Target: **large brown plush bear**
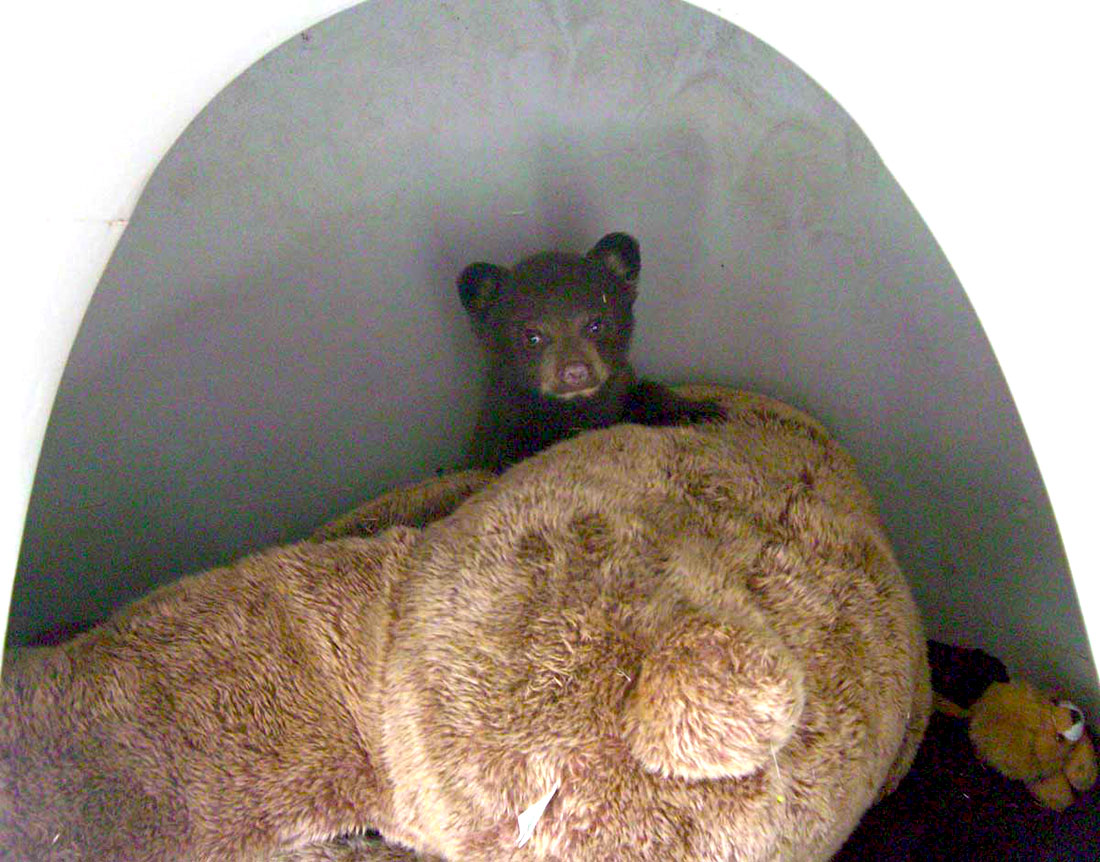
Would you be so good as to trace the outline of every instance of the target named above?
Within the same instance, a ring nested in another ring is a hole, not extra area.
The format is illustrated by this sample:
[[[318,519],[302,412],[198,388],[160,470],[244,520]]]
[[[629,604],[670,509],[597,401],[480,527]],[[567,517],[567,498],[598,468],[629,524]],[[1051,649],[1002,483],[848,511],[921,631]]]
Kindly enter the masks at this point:
[[[330,531],[372,533],[272,550],[162,588],[97,628],[59,647],[25,656],[6,670],[0,710],[0,847],[13,859],[283,860],[412,859],[399,846],[451,860],[824,860],[837,849],[866,808],[905,774],[926,723],[930,701],[924,641],[911,597],[851,461],[813,419],[762,397],[694,388],[685,395],[721,399],[730,420],[691,428],[619,426],[560,443],[496,478],[469,476],[387,496]],[[376,829],[391,843],[338,836]]]

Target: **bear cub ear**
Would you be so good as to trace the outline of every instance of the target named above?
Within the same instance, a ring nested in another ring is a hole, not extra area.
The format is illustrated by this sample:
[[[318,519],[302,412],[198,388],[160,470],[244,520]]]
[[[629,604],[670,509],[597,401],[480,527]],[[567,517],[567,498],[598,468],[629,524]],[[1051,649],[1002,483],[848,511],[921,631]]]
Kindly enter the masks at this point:
[[[469,265],[461,272],[457,280],[457,287],[463,306],[470,315],[481,316],[499,299],[503,285],[508,275],[508,269],[481,261]]]
[[[602,263],[616,275],[628,283],[632,283],[637,279],[640,269],[640,256],[639,245],[636,239],[625,233],[617,232],[607,234],[588,252],[587,257]]]

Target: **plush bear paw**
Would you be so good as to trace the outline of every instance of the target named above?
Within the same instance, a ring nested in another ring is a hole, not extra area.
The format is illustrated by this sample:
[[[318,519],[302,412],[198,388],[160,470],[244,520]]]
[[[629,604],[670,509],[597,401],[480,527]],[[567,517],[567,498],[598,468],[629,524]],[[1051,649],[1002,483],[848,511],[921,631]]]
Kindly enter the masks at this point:
[[[1073,790],[1065,775],[1059,773],[1043,779],[1029,783],[1028,788],[1034,798],[1043,805],[1053,810],[1060,811],[1070,806],[1075,798]]]
[[[1086,733],[1077,743],[1071,751],[1064,769],[1065,774],[1071,786],[1080,793],[1089,789],[1096,783],[1098,776],[1097,757],[1092,741]]]
[[[791,736],[804,706],[803,671],[775,634],[763,629],[725,625],[700,617],[689,617],[671,630],[644,659],[639,676],[623,711],[623,732],[633,754],[646,769],[666,777],[705,779],[745,776],[765,764]]]

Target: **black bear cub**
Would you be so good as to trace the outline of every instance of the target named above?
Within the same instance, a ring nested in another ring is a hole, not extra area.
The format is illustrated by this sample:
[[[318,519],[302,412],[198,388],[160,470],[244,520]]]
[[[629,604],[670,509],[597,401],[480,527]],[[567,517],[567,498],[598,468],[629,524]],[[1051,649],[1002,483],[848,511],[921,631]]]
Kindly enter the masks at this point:
[[[499,471],[575,433],[624,421],[653,425],[668,425],[722,418],[723,410],[715,403],[685,399],[661,384],[638,380],[626,359],[633,328],[633,305],[640,262],[638,242],[626,233],[609,233],[585,255],[546,251],[525,259],[512,269],[479,262],[466,267],[456,281],[460,298],[489,357],[488,389],[473,437],[471,465]]]

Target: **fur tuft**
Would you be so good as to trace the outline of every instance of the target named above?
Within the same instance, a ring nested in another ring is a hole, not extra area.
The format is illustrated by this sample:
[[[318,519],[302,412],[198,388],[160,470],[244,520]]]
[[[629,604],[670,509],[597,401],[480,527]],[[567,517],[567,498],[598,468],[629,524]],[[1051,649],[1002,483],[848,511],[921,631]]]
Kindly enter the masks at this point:
[[[628,697],[623,714],[624,735],[635,757],[647,770],[669,778],[710,779],[745,776],[759,768],[791,737],[804,706],[803,675],[800,667],[773,632],[728,626],[691,616],[675,628],[645,660],[637,683]]]

